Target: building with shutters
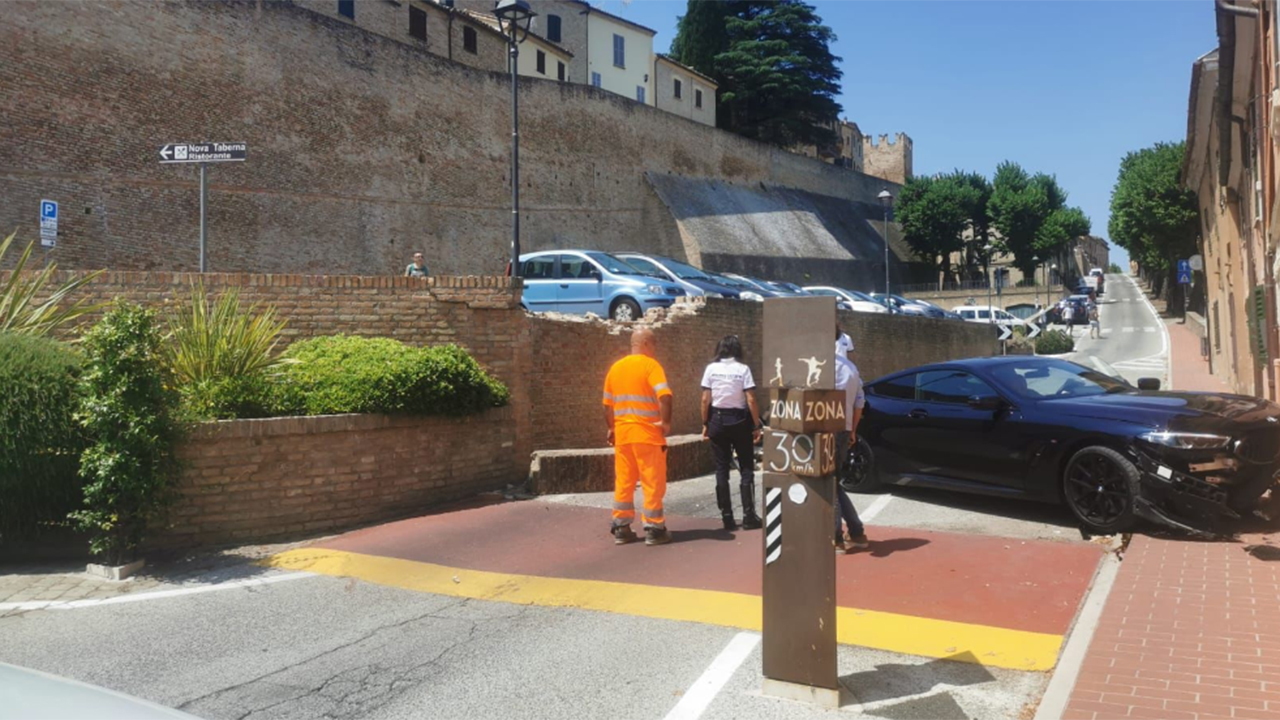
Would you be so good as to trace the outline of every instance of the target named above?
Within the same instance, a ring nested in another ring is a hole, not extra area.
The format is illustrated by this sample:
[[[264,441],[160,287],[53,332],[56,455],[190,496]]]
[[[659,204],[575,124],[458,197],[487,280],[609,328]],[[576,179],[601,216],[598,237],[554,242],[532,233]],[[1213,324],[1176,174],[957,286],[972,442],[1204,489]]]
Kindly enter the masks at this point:
[[[716,93],[718,86],[713,79],[686,66],[663,54],[655,54],[654,59],[654,100],[658,108],[710,126],[716,126]]]

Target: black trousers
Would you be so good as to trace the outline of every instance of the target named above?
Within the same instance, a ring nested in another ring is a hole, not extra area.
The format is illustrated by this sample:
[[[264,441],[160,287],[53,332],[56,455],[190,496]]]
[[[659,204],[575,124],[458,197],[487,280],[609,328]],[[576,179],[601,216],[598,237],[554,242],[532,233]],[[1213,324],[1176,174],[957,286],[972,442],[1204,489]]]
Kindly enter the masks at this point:
[[[753,429],[749,411],[745,409],[728,409],[712,408],[708,424],[708,434],[713,450],[716,468],[716,480],[717,502],[723,515],[731,515],[733,511],[729,483],[732,459],[736,453],[740,476],[740,485],[744,514],[749,510],[754,511],[754,446]]]

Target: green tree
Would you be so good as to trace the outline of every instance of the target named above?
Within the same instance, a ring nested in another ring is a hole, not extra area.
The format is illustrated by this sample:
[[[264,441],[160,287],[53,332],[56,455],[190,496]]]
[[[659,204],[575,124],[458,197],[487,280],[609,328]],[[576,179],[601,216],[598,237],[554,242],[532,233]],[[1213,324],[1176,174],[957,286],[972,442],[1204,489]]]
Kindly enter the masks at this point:
[[[1035,258],[1061,253],[1072,239],[1090,232],[1092,223],[1079,207],[1066,207],[1067,193],[1061,187],[1054,176],[1042,173],[1030,175],[1018,164],[1006,161],[997,167],[989,208],[991,225],[1000,234],[1000,248],[1013,254],[1015,266],[1027,275],[1033,273],[1036,265]]]
[[[909,179],[900,192],[895,204],[894,214],[902,229],[904,239],[918,256],[934,260],[942,273],[949,273],[951,255],[964,249],[964,231],[971,226],[970,212],[976,203],[979,191],[969,184],[958,174],[934,177],[922,176]]]
[[[833,31],[822,23],[813,6],[798,0],[733,0],[729,2],[690,0],[686,14],[680,20],[672,50],[674,58],[714,78],[719,85],[718,126],[748,137],[785,147],[800,144],[831,145],[837,138],[830,126],[838,119],[841,108],[834,98],[839,94],[842,73],[836,64],[841,60],[830,52],[830,43],[836,40]]]
[[[1155,291],[1160,292],[1164,281],[1171,280],[1176,268],[1175,260],[1195,253],[1198,230],[1198,211],[1194,192],[1182,187],[1180,175],[1186,143],[1162,143],[1127,154],[1121,161],[1118,178],[1111,197],[1111,216],[1108,228],[1111,239],[1127,250],[1130,256],[1146,270],[1155,273]]]
[[[957,170],[951,174],[955,181],[966,186],[971,190],[965,195],[965,212],[969,228],[970,240],[965,247],[966,251],[965,264],[967,270],[981,265],[980,249],[990,242],[990,223],[989,206],[993,190],[991,182],[981,173]]]

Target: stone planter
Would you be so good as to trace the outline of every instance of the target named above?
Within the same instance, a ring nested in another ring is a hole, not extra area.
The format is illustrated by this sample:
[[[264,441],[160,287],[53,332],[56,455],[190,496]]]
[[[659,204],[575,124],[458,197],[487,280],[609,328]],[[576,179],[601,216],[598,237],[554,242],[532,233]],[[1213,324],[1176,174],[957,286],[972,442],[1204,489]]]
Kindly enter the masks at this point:
[[[86,568],[86,572],[91,576],[113,581],[123,581],[140,570],[145,566],[145,559],[139,559],[125,565],[111,566],[89,563]]]

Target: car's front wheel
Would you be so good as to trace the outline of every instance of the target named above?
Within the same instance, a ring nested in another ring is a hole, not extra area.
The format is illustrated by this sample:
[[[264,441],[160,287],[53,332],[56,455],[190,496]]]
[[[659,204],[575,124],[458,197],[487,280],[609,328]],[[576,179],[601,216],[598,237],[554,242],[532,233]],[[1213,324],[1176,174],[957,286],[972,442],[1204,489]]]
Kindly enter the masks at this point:
[[[1135,504],[1140,490],[1140,474],[1135,465],[1114,449],[1101,446],[1090,446],[1077,451],[1068,462],[1063,478],[1063,490],[1066,503],[1087,531],[1096,534],[1113,534],[1127,531],[1136,524]]]
[[[856,443],[852,444],[848,451],[848,458],[840,458],[841,466],[838,472],[838,479],[842,488],[848,492],[861,493],[869,493],[880,490],[881,482],[875,464],[874,452],[865,438],[859,437]]]
[[[628,298],[622,298],[615,303],[610,314],[614,321],[631,322],[639,319],[642,315],[641,309],[638,303]]]

